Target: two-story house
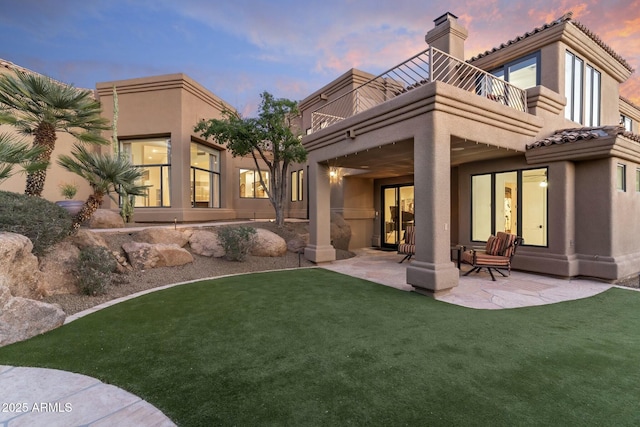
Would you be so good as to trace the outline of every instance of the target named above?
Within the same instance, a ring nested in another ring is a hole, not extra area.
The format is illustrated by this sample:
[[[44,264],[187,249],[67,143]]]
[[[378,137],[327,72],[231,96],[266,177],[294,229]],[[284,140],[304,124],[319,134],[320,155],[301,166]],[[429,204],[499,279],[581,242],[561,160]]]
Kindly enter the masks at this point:
[[[458,285],[459,271],[451,261],[452,246],[481,244],[498,231],[506,231],[525,238],[514,261],[514,268],[566,277],[591,276],[613,281],[640,272],[640,225],[635,217],[640,210],[640,138],[637,134],[640,109],[619,95],[619,86],[634,72],[626,61],[569,14],[465,61],[464,43],[468,33],[449,12],[435,20],[435,26],[425,37],[429,48],[377,77],[353,69],[300,102],[306,134],[302,141],[309,152],[310,242],[305,255],[316,263],[335,259],[329,232],[331,211],[341,213],[353,228],[352,247],[378,246],[394,248],[401,240],[407,224],[416,225],[416,255],[407,270],[407,282],[427,294],[442,293]]]

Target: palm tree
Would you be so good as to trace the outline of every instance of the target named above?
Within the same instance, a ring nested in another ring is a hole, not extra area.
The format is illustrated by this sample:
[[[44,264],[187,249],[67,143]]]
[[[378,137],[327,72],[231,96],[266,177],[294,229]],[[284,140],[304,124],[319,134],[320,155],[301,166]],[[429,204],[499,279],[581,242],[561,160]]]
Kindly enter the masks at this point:
[[[115,154],[104,154],[88,151],[86,147],[75,144],[71,156],[61,155],[58,160],[58,164],[67,170],[78,175],[86,180],[94,191],[88,198],[80,211],[73,218],[73,232],[77,231],[81,224],[90,218],[103,202],[105,195],[117,202],[111,193],[115,193],[139,196],[145,195],[147,186],[136,184],[141,181],[144,172],[141,168],[134,166],[126,157]]]
[[[94,99],[91,91],[79,89],[71,85],[66,85],[44,76],[19,70],[13,75],[8,74],[0,76],[0,124],[6,123],[15,126],[22,134],[34,137],[33,146],[43,148],[36,161],[49,165],[57,137],[56,132],[67,132],[83,143],[108,144],[107,140],[100,135],[99,131],[109,129],[107,120],[101,116],[100,103]],[[46,178],[46,168],[28,172],[25,191],[27,195],[41,196]]]
[[[0,182],[1,182],[13,175],[13,167],[20,164],[27,172],[31,172],[47,167],[45,165],[34,161],[40,154],[42,150],[37,147],[29,147],[28,144],[20,140],[16,140],[12,135],[6,134],[0,134]]]

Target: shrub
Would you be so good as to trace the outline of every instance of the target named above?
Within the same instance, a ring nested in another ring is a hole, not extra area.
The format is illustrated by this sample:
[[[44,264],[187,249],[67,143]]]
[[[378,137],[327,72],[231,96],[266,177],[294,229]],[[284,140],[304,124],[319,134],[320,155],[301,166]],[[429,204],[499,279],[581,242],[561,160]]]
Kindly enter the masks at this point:
[[[80,250],[80,253],[76,270],[78,287],[83,294],[93,296],[105,294],[106,287],[114,281],[117,263],[112,254],[106,248],[99,246],[89,246]]]
[[[61,194],[64,198],[70,200],[74,198],[77,193],[78,189],[78,188],[77,184],[73,183],[61,183],[59,186]]]
[[[242,226],[238,227],[220,227],[217,231],[219,240],[225,251],[225,256],[228,260],[237,261],[243,261],[246,257],[255,239],[256,232],[255,228],[247,226]]]
[[[0,231],[16,233],[27,237],[33,242],[33,254],[38,255],[44,254],[48,248],[64,239],[71,232],[72,219],[67,211],[53,203],[41,198],[10,192],[0,191]]]

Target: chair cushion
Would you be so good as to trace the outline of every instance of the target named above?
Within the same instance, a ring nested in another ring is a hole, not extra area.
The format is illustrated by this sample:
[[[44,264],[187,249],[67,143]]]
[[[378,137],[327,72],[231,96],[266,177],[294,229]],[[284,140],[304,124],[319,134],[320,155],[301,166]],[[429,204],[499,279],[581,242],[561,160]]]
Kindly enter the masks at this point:
[[[475,266],[482,266],[484,265],[489,266],[501,266],[508,267],[510,264],[510,260],[508,257],[495,255],[489,255],[485,253],[480,252],[476,254],[476,259]]]
[[[489,255],[484,252],[475,251],[475,261],[474,258],[474,251],[470,250],[462,253],[461,261],[468,264],[476,266],[488,266],[505,267],[509,267],[510,263],[510,259],[507,257],[496,255]]]
[[[503,246],[503,242],[497,237],[493,235],[492,235],[488,238],[485,251],[488,255],[499,255],[501,250]]]
[[[464,251],[461,255],[461,261],[473,265],[473,251],[469,250],[468,251]]]
[[[398,245],[398,253],[401,254],[415,254],[415,245],[403,243]]]
[[[515,241],[517,237],[516,235],[502,232],[498,232],[497,237],[500,241],[501,245],[498,254],[503,256],[510,257],[514,254],[515,250]]]
[[[415,226],[409,225],[408,225],[405,230],[404,238],[405,242],[404,243],[406,244],[415,245]]]

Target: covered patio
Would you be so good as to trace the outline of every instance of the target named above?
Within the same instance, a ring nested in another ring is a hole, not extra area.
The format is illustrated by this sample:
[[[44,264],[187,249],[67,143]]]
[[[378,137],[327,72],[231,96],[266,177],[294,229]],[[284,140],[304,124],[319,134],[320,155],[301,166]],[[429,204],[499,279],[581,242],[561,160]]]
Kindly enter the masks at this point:
[[[499,309],[516,308],[548,304],[590,297],[609,289],[615,285],[594,280],[582,279],[564,279],[515,271],[508,277],[501,277],[496,281],[492,281],[488,273],[484,272],[463,277],[464,272],[469,271],[470,267],[462,264],[458,286],[451,289],[448,293],[436,296],[437,300],[470,308],[481,309]],[[413,292],[414,287],[406,283],[406,274],[407,264],[397,262],[403,257],[392,251],[384,251],[370,248],[356,250],[356,256],[352,258],[333,262],[323,266],[323,268],[399,289]]]

